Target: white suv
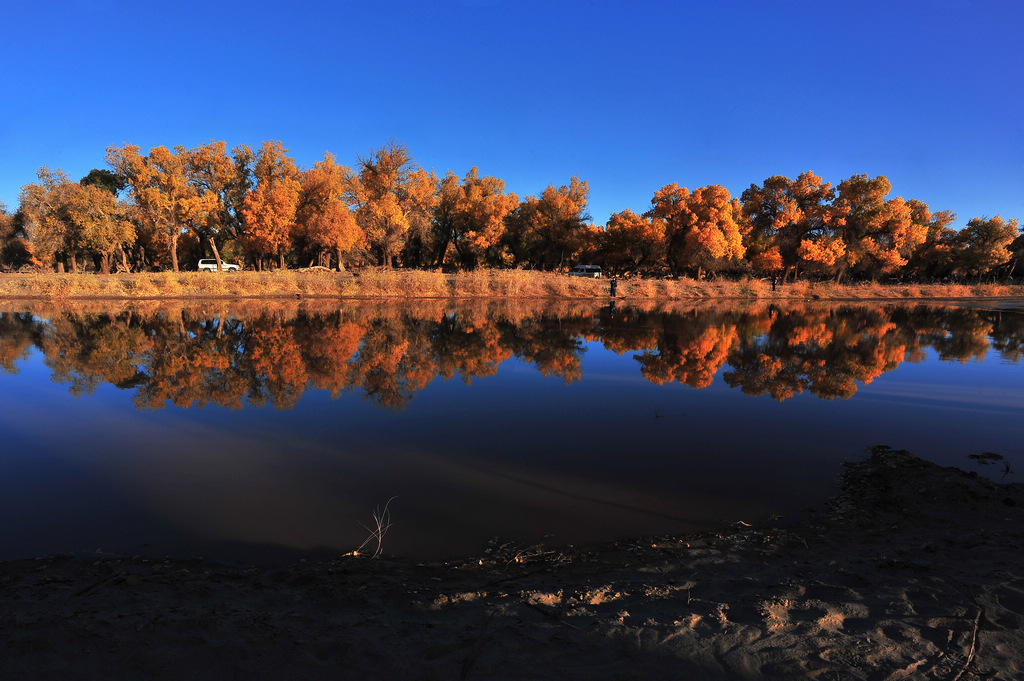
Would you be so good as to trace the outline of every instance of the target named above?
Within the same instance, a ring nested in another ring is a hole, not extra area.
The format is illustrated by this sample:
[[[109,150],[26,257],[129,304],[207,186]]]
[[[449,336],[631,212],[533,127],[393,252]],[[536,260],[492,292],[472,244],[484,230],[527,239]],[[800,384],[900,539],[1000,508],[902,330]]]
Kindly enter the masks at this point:
[[[573,276],[591,278],[602,278],[602,270],[600,266],[594,265],[578,265],[571,268],[568,275]]]
[[[198,272],[217,272],[217,263],[216,259],[200,259],[198,265]],[[239,265],[222,261],[221,266],[223,272],[235,272],[239,270]]]

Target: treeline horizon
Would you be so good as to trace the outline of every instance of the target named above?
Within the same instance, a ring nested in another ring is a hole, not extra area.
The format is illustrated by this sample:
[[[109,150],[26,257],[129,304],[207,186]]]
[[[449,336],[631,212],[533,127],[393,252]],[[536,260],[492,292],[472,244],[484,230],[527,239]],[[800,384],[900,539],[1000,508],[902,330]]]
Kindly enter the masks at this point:
[[[107,148],[107,169],[96,168],[76,183],[61,171],[40,167],[36,182],[23,185],[14,213],[0,203],[0,269],[111,272],[193,269],[200,258],[240,262],[253,269],[367,266],[461,270],[483,267],[564,270],[576,263],[598,264],[616,276],[690,276],[699,280],[709,275],[858,280],[1011,279],[1024,254],[1024,241],[1017,219],[974,217],[961,230],[951,227],[957,216],[914,199],[888,198],[893,188],[885,176],[854,175],[834,185],[808,171],[793,179],[775,175],[733,197],[725,187],[713,184],[691,190],[673,183],[654,191],[649,209],[639,214],[628,209],[612,214],[605,225],[594,224],[588,212],[588,181],[573,176],[567,185],[550,185],[538,194],[519,198],[499,177],[481,176],[475,166],[462,177],[449,170],[442,178],[418,165],[404,146],[392,141],[357,158],[352,168],[340,165],[329,151],[310,168],[300,169],[280,141],[266,141],[257,149],[245,144],[228,151],[224,142],[212,142],[192,148],[156,146],[144,155],[138,146],[127,144]]]

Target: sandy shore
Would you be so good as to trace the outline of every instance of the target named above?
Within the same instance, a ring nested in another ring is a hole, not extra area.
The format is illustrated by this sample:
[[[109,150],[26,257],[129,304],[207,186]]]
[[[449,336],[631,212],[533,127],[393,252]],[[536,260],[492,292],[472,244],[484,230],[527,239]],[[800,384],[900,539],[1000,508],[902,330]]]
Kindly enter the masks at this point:
[[[933,465],[902,451],[879,449],[866,461],[848,466],[840,497],[798,522],[684,537],[660,537],[589,548],[560,549],[497,547],[484,556],[446,564],[417,564],[403,560],[355,558],[261,569],[191,561],[57,557],[0,563],[0,678],[7,679],[853,679],[1024,679],[1024,486],[996,484],[983,477]]]

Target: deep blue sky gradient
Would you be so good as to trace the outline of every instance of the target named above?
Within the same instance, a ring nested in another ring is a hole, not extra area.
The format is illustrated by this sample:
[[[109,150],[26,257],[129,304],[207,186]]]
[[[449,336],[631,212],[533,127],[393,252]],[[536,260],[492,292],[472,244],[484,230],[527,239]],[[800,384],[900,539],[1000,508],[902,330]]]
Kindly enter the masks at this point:
[[[423,167],[464,175],[474,164],[523,198],[578,176],[590,182],[590,213],[599,225],[622,209],[646,210],[655,191],[671,181],[692,188],[717,182],[736,194],[771,175],[812,170],[834,184],[856,173],[889,176],[896,194],[958,213],[957,228],[976,216],[1024,217],[1024,4],[1018,0],[910,0],[892,1],[554,2],[547,0],[465,0],[349,2],[194,2],[49,1],[4,3],[0,11],[0,200],[13,212],[21,189],[41,165],[63,169],[75,180],[104,163],[105,148],[118,144],[194,146],[212,139],[234,145],[280,139],[303,168],[332,151],[343,164],[392,138],[404,144]]]

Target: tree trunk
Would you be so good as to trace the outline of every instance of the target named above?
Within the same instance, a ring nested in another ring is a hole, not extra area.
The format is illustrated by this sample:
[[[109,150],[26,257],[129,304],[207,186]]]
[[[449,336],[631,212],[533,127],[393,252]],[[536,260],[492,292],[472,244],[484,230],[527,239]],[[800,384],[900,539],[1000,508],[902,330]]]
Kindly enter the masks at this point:
[[[284,250],[281,248],[278,253],[279,259],[279,269],[283,270],[286,269]]]
[[[170,252],[172,264],[172,271],[176,273],[179,272],[179,268],[177,252],[178,235],[174,234],[171,238],[170,248]]]
[[[108,250],[100,253],[100,270],[103,275],[110,275],[110,258],[111,254]]]
[[[338,269],[339,272],[345,271],[342,258],[342,249],[339,247],[336,254],[337,255]]]
[[[466,268],[470,259],[467,247],[456,242],[454,247],[455,251],[458,255],[459,263],[460,267]],[[471,266],[467,269],[473,269]]]
[[[146,271],[148,264],[145,250],[141,245],[137,245],[133,250],[133,259],[134,265],[137,271],[142,272]]]
[[[214,239],[211,235],[208,239],[210,243],[213,253],[217,263],[217,271],[220,272],[222,271],[222,262]]]
[[[448,248],[451,242],[450,235],[446,235],[442,242],[438,246],[437,256],[435,262],[435,267],[443,267]]]
[[[77,258],[73,252],[70,256],[70,260],[73,275],[78,273]]]

